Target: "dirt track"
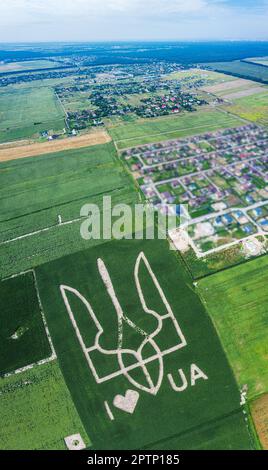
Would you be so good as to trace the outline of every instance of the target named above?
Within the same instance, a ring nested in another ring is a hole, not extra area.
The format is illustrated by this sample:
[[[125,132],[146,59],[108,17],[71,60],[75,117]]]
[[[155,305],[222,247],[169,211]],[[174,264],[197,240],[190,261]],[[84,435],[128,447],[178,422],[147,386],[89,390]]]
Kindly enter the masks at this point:
[[[36,143],[27,143],[23,146],[21,142],[17,142],[0,145],[0,162],[15,160],[20,158],[31,157],[55,152],[92,146],[95,145],[107,143],[112,140],[106,131],[102,130],[75,137],[69,138],[51,141],[52,142]]]

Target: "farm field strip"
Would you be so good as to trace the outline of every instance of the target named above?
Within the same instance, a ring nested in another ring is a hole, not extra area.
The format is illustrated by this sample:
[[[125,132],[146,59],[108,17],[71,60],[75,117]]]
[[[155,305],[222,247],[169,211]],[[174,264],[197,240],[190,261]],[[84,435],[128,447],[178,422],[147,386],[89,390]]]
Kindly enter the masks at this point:
[[[102,242],[82,239],[80,232],[82,218],[80,214],[82,206],[90,202],[98,205],[101,211],[104,196],[110,196],[114,204],[123,202],[132,205],[138,200],[137,191],[131,179],[117,158],[113,143],[72,150],[0,163],[0,180],[4,182],[1,188],[2,196],[2,202],[0,214],[0,246],[1,258],[0,277],[4,278],[16,273],[32,268],[40,263],[50,261],[58,257],[81,250]],[[8,195],[4,187],[8,186],[9,190]],[[30,198],[34,190],[35,198]]]
[[[189,286],[187,277],[174,254],[169,251],[166,241],[124,241],[111,242],[36,268],[36,275],[41,300],[64,376],[86,430],[90,436],[93,449],[138,448],[152,446],[154,442],[168,439],[179,433],[183,435],[212,420],[217,422],[227,415],[240,412],[240,395],[216,334],[197,296]],[[244,420],[240,422],[242,436],[240,446],[251,449],[252,443]],[[125,403],[122,397],[127,397],[135,394],[135,404]],[[187,378],[195,370],[200,379]],[[165,410],[165,414],[168,418],[163,425],[161,410]],[[180,364],[181,381],[178,376],[178,364]],[[174,315],[174,322],[170,320],[170,312]],[[150,421],[145,410],[150,410]],[[225,400],[218,400],[222,393]],[[137,426],[141,431],[136,434]],[[179,331],[174,325],[179,324]],[[155,320],[161,317],[161,322]],[[200,338],[200,328],[203,333]]]
[[[98,145],[107,143],[111,141],[111,139],[107,132],[103,130],[104,131],[94,131],[88,134],[83,135],[76,137],[62,139],[50,142],[38,143],[33,143],[29,145],[21,145],[13,146],[9,145],[5,148],[3,148],[3,145],[0,145],[0,162],[3,162],[23,158],[36,156],[68,150]]]
[[[222,108],[231,113],[242,118],[256,123],[262,125],[266,127],[268,126],[268,89],[263,89],[263,91],[254,95],[250,96],[246,96],[238,98],[233,99],[231,104],[226,105]]]
[[[261,128],[253,125],[213,133],[201,134],[192,138],[171,141],[161,144],[142,146],[122,152],[122,158],[133,173],[145,196],[154,206],[162,211],[173,210],[168,208],[168,204],[184,204],[183,208],[187,221],[185,225],[180,227],[178,233],[191,247],[199,259],[235,246],[243,240],[244,244],[250,246],[249,241],[254,242],[255,237],[262,236],[264,241],[267,233],[268,220],[263,218],[267,215],[268,181],[266,165],[268,154],[267,146],[268,138],[267,132]],[[236,219],[236,224],[240,224],[240,236],[233,236],[230,226]],[[222,229],[225,233],[220,240]],[[241,196],[245,193],[245,199]]]
[[[253,399],[264,393],[268,393],[267,354],[267,296],[268,256],[264,257],[213,275],[198,282],[198,289],[204,304],[214,323],[238,382],[241,388],[247,383],[248,398]],[[224,296],[225,302],[219,305],[218,299]]]
[[[54,361],[24,372],[18,375],[2,378],[0,386],[0,399],[1,403],[0,412],[0,438],[2,450],[66,450],[64,438],[79,432],[88,448],[92,444],[83,426],[63,377],[58,362]]]
[[[1,281],[0,286],[1,296],[0,300],[1,304],[1,346],[0,373],[3,378],[16,375],[55,360],[56,356],[44,313],[43,312],[38,292],[34,270],[29,270]]]
[[[268,394],[266,393],[258,398],[252,402],[250,407],[251,411],[252,418],[258,435],[259,439],[264,450],[268,450],[268,430],[267,426],[268,422]]]
[[[241,61],[234,61],[230,62],[217,62],[205,64],[212,69],[222,73],[228,74],[245,79],[253,80],[258,81],[264,83],[268,83],[268,69],[264,66],[252,63]]]
[[[144,144],[179,138],[203,132],[207,132],[223,128],[229,128],[236,127],[244,123],[239,117],[235,117],[227,114],[224,114],[217,110],[212,111],[196,112],[183,116],[154,119],[149,122],[138,122],[131,124],[123,124],[112,127],[108,127],[108,131],[115,142],[119,150]]]

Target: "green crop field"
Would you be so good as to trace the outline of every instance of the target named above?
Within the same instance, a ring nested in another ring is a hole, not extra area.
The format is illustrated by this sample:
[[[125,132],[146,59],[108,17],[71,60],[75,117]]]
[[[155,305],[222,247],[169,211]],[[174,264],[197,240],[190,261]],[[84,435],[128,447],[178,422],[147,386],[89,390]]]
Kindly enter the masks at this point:
[[[180,435],[184,448],[191,448],[191,442],[185,438],[188,432],[197,434],[200,427],[212,422],[211,431],[207,431],[207,440],[204,446],[210,448],[208,433],[211,437],[211,447],[219,446],[243,448],[251,448],[252,444],[244,419],[233,419],[225,431],[216,425],[224,418],[240,412],[240,395],[234,378],[212,324],[175,254],[169,251],[166,241],[122,241],[111,242],[44,265],[36,269],[37,283],[48,326],[64,377],[84,426],[91,440],[94,449],[132,449],[147,448]],[[239,436],[236,441],[232,442],[234,427]]]
[[[231,62],[216,62],[205,64],[215,70],[219,72],[225,73],[244,78],[257,81],[264,83],[268,83],[268,69],[262,65],[240,61],[235,61]]]
[[[209,111],[202,110],[196,112],[184,114],[176,117],[169,117],[146,120],[139,120],[135,122],[126,124],[112,126],[108,128],[109,132],[119,149],[123,149],[129,147],[134,147],[138,145],[166,140],[179,138],[191,135],[199,134],[219,129],[235,127],[243,124],[243,121],[238,117],[234,117],[221,112],[217,110]]]
[[[137,198],[137,193],[131,179],[117,158],[113,143],[94,147],[72,150],[31,158],[27,158],[0,164],[0,195],[1,199],[0,220],[0,254],[1,260],[0,279],[28,269],[39,264],[90,246],[80,235],[80,211],[82,206],[87,203],[95,203],[102,209],[102,197],[111,195],[113,204],[122,203],[132,204]],[[61,226],[57,219],[61,216]]]
[[[61,130],[65,127],[64,118],[64,113],[61,106],[56,97],[53,90],[49,87],[11,87],[0,92],[0,142],[4,142],[17,139],[31,137],[40,132],[46,130]]]
[[[169,74],[169,75],[165,76],[165,79],[174,80],[178,80],[189,79],[189,83],[193,83],[201,79],[205,79],[209,82],[206,86],[224,82],[237,79],[234,77],[230,77],[224,74],[209,70],[201,69],[191,69],[189,70],[183,70]],[[187,82],[186,85],[187,87]]]
[[[268,256],[214,275],[202,280],[198,284],[200,292],[206,307],[217,329],[230,362],[240,386],[247,384],[250,398],[254,397],[268,391],[268,371],[267,367],[268,347],[267,339],[268,329],[268,312],[267,308],[268,296],[267,286],[268,278]],[[224,302],[219,300],[224,298]]]
[[[0,334],[0,376],[14,371],[18,369],[46,358],[52,354],[46,333],[37,298],[37,294],[35,288],[33,275],[31,272],[21,276],[6,280],[0,283],[0,321],[1,325]]]
[[[225,107],[226,110],[243,118],[263,125],[268,126],[268,88],[266,92],[264,87],[263,92],[254,95],[233,100],[233,105]]]
[[[90,442],[75,408],[57,362],[55,361],[1,380],[0,385],[0,450],[44,450],[62,450],[66,449],[64,438],[68,436],[80,433],[86,445],[90,447]]]

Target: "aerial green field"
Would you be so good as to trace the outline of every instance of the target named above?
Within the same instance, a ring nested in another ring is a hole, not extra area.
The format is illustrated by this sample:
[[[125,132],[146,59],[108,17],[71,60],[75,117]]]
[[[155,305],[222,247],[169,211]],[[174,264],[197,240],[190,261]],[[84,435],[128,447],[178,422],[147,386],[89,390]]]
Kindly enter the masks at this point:
[[[266,287],[268,280],[268,257],[266,256],[255,261],[222,272],[201,280],[198,284],[198,289],[205,305],[216,327],[240,387],[247,384],[249,397],[253,398],[268,391],[268,371],[267,366],[268,346],[267,342],[268,326],[268,315],[267,306],[268,292]],[[224,302],[218,300],[224,298]]]
[[[189,113],[174,117],[169,117],[146,120],[139,120],[135,122],[121,125],[111,126],[108,130],[115,142],[118,148],[122,149],[152,142],[156,142],[171,139],[179,138],[191,135],[204,133],[208,131],[214,131],[223,128],[235,127],[243,124],[239,117],[233,117],[217,110],[209,111],[196,111],[198,112]]]
[[[0,376],[37,362],[51,356],[52,352],[48,341],[37,298],[37,294],[35,289],[33,273],[30,272],[23,275],[4,281],[0,283],[0,321],[1,325],[0,334]]]
[[[66,449],[64,438],[68,436],[80,433],[86,445],[90,447],[90,440],[85,431],[75,408],[59,367],[55,361],[18,374],[1,380],[0,385],[0,450],[62,450]]]
[[[174,80],[186,79],[190,79],[191,83],[201,79],[205,79],[209,81],[209,85],[211,85],[219,83],[223,83],[227,81],[234,80],[236,80],[236,78],[227,76],[224,74],[209,70],[199,69],[192,69],[188,70],[184,70],[176,72],[174,72],[169,75],[165,76],[165,79]]]
[[[243,118],[257,123],[263,125],[268,126],[268,90],[266,91],[264,90],[263,92],[249,96],[233,100],[233,105],[224,107],[226,110]]]
[[[205,64],[212,69],[216,70],[216,71],[229,74],[243,78],[254,80],[264,83],[268,83],[268,69],[267,69],[261,65],[241,61],[237,61],[229,62],[216,62]]]
[[[137,192],[131,179],[119,161],[113,144],[106,144],[92,147],[66,151],[36,157],[21,159],[0,164],[0,195],[1,199],[0,220],[0,255],[1,259],[0,278],[6,277],[67,254],[89,247],[89,242],[84,241],[80,235],[81,220],[80,215],[81,207],[87,203],[93,203],[99,205],[101,212],[103,196],[111,195],[113,204],[122,203],[131,204],[137,201]],[[59,215],[62,223],[59,225]]]
[[[252,430],[245,426],[245,418],[241,410],[219,420],[215,423],[211,422],[199,427],[195,430],[184,434],[175,436],[170,439],[155,443],[153,447],[150,447],[150,450],[172,450],[176,449],[185,450],[241,450],[256,449],[256,442]]]
[[[268,57],[266,56],[262,57],[258,57],[252,58],[247,59],[247,61],[257,64],[259,64],[263,65],[268,66]]]
[[[42,304],[63,374],[85,428],[89,435],[94,449],[136,449],[153,447],[156,442],[166,441],[180,434],[186,448],[191,448],[191,442],[183,437],[187,432],[197,432],[200,427],[211,421],[216,424],[224,417],[240,411],[240,395],[232,373],[213,327],[199,299],[175,254],[169,251],[166,241],[122,241],[111,242],[36,268],[37,282]],[[219,429],[218,441],[227,447],[234,445],[240,448],[251,448],[251,441],[243,420],[234,420],[233,424],[240,436],[236,443],[232,443],[233,430],[231,423],[226,432]],[[217,430],[211,429],[211,446],[215,446]],[[209,441],[204,446],[210,447]]]
[[[61,106],[56,97],[53,90],[49,87],[13,87],[11,86],[0,91],[0,142],[4,142],[33,136],[44,130],[52,130],[56,131],[61,130],[65,127],[64,118],[64,113]]]

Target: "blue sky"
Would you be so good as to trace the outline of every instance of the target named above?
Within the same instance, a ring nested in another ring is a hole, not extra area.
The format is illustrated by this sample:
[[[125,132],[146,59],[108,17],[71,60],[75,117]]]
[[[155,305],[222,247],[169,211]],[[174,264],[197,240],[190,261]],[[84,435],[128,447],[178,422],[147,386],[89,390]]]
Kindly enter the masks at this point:
[[[157,39],[161,40],[232,39],[268,40],[268,0],[0,0],[0,42],[39,41],[58,41],[131,40],[150,40]]]

